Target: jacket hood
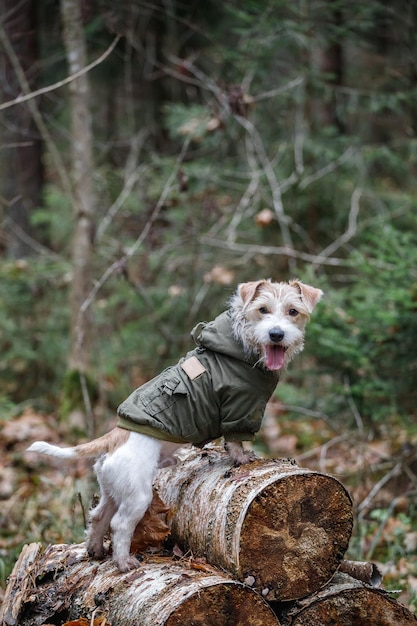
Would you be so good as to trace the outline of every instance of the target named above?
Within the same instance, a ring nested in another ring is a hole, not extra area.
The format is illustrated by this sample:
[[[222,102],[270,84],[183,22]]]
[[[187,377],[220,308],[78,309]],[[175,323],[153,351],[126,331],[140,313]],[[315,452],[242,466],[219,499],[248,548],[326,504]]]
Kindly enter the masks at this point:
[[[242,343],[236,340],[233,334],[232,328],[231,311],[226,311],[217,316],[212,322],[201,322],[195,326],[191,333],[191,335],[198,347],[211,350],[232,357],[249,364],[255,365],[258,360],[256,356],[245,354]]]

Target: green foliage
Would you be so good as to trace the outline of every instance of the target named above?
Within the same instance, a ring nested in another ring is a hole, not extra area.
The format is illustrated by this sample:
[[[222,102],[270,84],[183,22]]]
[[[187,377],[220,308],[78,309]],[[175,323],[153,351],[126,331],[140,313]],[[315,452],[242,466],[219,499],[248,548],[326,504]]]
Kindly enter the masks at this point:
[[[31,215],[31,223],[36,227],[42,231],[45,239],[54,250],[58,250],[62,253],[67,248],[71,238],[72,228],[72,213],[70,201],[57,186],[51,184],[45,185],[44,192],[44,206],[35,210]]]
[[[88,402],[94,405],[98,400],[97,386],[90,376],[85,373],[81,373],[76,370],[70,370],[66,372],[62,385],[60,411],[60,417],[65,418],[74,410],[86,411],[86,395],[88,398]]]
[[[28,261],[4,262],[0,265],[0,349],[3,357],[0,366],[0,383],[5,403],[21,403],[30,400],[34,403],[43,406],[47,405],[56,391],[57,382],[65,370],[66,353],[68,344],[67,336],[68,318],[66,274],[67,268],[61,264],[47,262],[40,259]]]
[[[396,227],[392,224],[378,224],[364,236],[360,250],[352,251],[349,260],[352,271],[347,288],[334,291],[329,284],[324,302],[309,334],[309,351],[319,355],[319,364],[323,371],[333,372],[335,386],[332,390],[335,394],[339,383],[339,394],[346,398],[350,395],[365,422],[370,425],[401,415],[405,418],[415,409],[415,374],[417,363],[415,347],[417,339],[417,225],[415,215],[409,215],[407,221],[408,230]]]

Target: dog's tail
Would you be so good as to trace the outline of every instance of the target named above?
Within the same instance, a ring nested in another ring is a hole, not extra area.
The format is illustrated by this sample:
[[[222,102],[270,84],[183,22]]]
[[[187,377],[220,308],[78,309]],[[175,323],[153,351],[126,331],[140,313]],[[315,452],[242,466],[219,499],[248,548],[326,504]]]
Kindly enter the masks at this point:
[[[124,429],[117,427],[99,438],[73,447],[62,447],[41,441],[34,442],[26,451],[35,452],[64,459],[97,458],[103,454],[112,452],[126,442],[130,433]]]

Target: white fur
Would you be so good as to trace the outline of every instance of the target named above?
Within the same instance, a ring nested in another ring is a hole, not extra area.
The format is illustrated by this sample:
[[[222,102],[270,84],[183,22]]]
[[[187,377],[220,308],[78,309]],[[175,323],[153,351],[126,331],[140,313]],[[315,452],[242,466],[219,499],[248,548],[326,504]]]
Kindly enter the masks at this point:
[[[131,541],[136,525],[143,516],[151,503],[153,495],[152,486],[161,453],[162,442],[153,438],[131,432],[126,442],[111,454],[106,454],[97,460],[94,467],[101,490],[101,500],[90,516],[90,524],[87,534],[87,548],[90,554],[99,558],[104,555],[103,546],[103,537],[110,523],[113,539],[113,559],[122,572],[136,567],[140,564],[135,558],[129,555]]]
[[[26,451],[35,452],[52,456],[59,458],[69,459],[74,458],[77,456],[73,448],[63,448],[41,441],[34,442]]]

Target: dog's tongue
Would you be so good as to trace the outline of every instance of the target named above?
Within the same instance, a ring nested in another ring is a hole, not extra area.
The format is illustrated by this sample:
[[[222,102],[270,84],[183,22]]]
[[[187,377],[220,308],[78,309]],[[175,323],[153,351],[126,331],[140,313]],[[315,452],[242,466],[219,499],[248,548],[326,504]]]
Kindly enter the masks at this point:
[[[266,345],[266,365],[269,370],[278,370],[282,368],[284,364],[285,351],[283,347],[278,345]]]

